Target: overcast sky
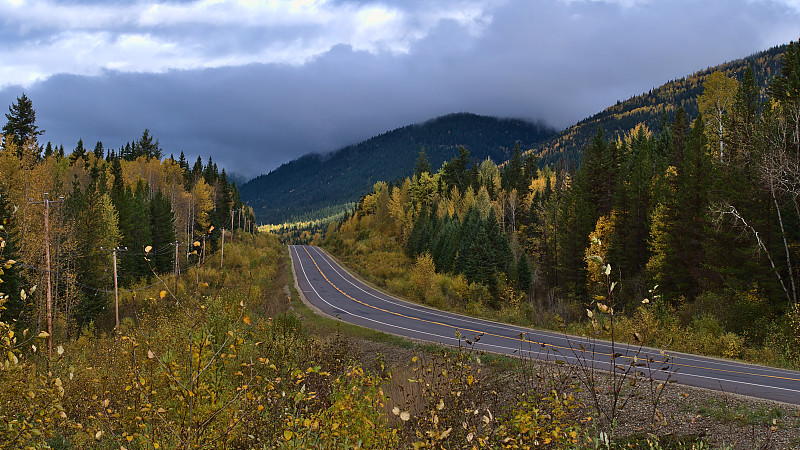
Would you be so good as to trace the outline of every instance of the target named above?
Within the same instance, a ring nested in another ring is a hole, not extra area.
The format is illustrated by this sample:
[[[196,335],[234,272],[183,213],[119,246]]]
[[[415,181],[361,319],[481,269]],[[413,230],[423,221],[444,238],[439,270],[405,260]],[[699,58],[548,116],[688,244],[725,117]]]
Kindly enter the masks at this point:
[[[610,105],[696,71],[800,38],[800,0],[384,0],[323,0],[87,1],[0,0],[0,109],[5,109],[24,91],[33,102],[39,126],[47,131],[43,140],[64,145],[68,153],[81,137],[90,149],[98,140],[111,149],[138,138],[146,127],[158,138],[167,155],[184,151],[191,162],[201,154],[205,162],[210,155],[220,168],[250,178],[308,152],[327,152],[401,126],[457,111],[538,120],[562,129]]]

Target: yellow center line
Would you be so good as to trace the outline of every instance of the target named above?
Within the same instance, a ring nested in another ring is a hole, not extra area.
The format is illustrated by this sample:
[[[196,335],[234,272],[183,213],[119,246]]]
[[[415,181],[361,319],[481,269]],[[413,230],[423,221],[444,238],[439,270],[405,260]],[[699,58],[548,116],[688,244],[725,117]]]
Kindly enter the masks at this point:
[[[359,300],[346,293],[332,282],[327,277],[305,246],[302,247],[312,261],[317,269],[326,281],[334,288],[343,295],[349,299],[364,306],[393,315],[413,320],[441,326],[448,328],[492,336],[522,343],[531,343],[556,349],[575,351],[575,349],[570,347],[565,347],[521,338],[502,335],[468,328],[458,327],[444,323],[406,315],[374,306]],[[669,363],[673,366],[701,369],[720,372],[769,378],[800,382],[800,379],[796,378],[778,376],[774,375],[760,374],[724,369],[692,365],[681,363]],[[611,353],[596,352],[593,354],[598,355],[611,357]],[[620,356],[627,359],[633,359],[633,357],[625,355]],[[520,335],[526,334],[523,331]]]

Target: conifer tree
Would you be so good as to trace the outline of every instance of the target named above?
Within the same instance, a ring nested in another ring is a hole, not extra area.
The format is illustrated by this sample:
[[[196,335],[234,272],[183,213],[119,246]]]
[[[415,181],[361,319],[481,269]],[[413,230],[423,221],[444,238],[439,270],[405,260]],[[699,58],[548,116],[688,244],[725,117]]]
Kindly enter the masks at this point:
[[[785,146],[800,155],[800,41],[790,43],[787,47],[782,59],[782,65],[780,74],[774,77],[769,86],[769,93],[779,104],[782,117],[787,129]]]
[[[502,172],[502,188],[508,192],[516,188],[518,192],[524,192],[527,187],[524,182],[523,171],[523,166],[520,147],[518,142],[516,142],[513,151],[512,156],[505,166]]]
[[[97,142],[94,148],[93,153],[96,159],[103,159],[105,155],[105,151],[103,147],[103,145],[101,141],[97,141]]]
[[[29,139],[36,139],[45,132],[36,125],[36,113],[32,106],[32,102],[24,92],[13,104],[9,106],[9,113],[5,114],[7,121],[2,130],[5,139],[9,137],[18,149],[22,149]]]
[[[531,271],[527,255],[523,252],[522,252],[516,263],[517,287],[519,291],[527,294],[530,290],[533,283]]]
[[[150,259],[155,271],[159,273],[167,272],[173,270],[174,260],[174,253],[172,250],[172,245],[176,240],[174,225],[175,219],[169,199],[164,196],[158,189],[149,203],[151,244],[154,250]]]
[[[88,158],[86,150],[83,143],[82,139],[79,139],[78,143],[76,147],[73,151],[70,156],[70,166],[74,165],[79,159],[83,160],[85,167],[89,168],[88,167]]]
[[[150,133],[150,129],[145,129],[142,135],[135,144],[135,147],[137,151],[137,155],[133,159],[139,156],[144,156],[148,158],[161,159],[163,158],[163,152],[160,146],[158,139],[154,140]]]
[[[447,187],[456,186],[462,192],[466,191],[467,186],[469,186],[471,181],[468,172],[468,166],[470,159],[470,153],[465,147],[461,146],[459,148],[459,155],[444,164],[441,170],[443,180]]]
[[[418,180],[421,176],[423,172],[431,173],[431,167],[427,159],[427,158],[424,146],[423,146],[420,151],[416,162],[414,174]]]

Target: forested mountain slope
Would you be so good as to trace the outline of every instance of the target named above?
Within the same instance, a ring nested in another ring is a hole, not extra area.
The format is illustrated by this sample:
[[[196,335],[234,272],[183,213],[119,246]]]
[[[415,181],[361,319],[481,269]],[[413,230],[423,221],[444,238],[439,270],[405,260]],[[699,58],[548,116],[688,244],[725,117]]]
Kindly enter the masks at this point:
[[[326,214],[340,211],[347,203],[358,201],[359,197],[369,192],[376,181],[400,179],[411,174],[420,151],[424,147],[429,162],[435,171],[445,161],[457,156],[459,145],[469,150],[472,157],[482,160],[488,157],[498,163],[508,160],[516,142],[524,149],[531,148],[553,135],[555,131],[547,126],[514,119],[500,119],[466,113],[458,113],[444,116],[419,124],[415,124],[396,129],[327,155],[309,154],[285,164],[269,173],[256,178],[241,186],[242,199],[253,207],[258,220],[271,223],[309,217],[309,213]]]
[[[590,142],[601,125],[607,137],[614,138],[623,136],[638,124],[643,124],[651,130],[659,130],[662,119],[665,113],[668,122],[672,122],[678,108],[683,108],[689,117],[696,117],[698,113],[697,98],[702,94],[703,84],[711,73],[721,71],[733,79],[741,80],[747,67],[751,67],[757,84],[760,88],[762,99],[765,95],[768,82],[780,69],[781,58],[787,46],[782,45],[733,61],[699,71],[692,75],[666,83],[648,92],[617,103],[596,114],[581,121],[549,139],[541,145],[533,148],[531,152],[540,157],[539,166],[556,164],[561,160],[578,164],[584,149]]]

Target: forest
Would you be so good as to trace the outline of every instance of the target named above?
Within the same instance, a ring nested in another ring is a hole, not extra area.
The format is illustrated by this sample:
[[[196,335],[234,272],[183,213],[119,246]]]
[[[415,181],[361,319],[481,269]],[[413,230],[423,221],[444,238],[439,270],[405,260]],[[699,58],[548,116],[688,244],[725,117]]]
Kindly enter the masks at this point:
[[[126,291],[135,284],[150,285],[155,274],[178,273],[219,246],[223,230],[253,229],[253,210],[242,203],[235,183],[229,183],[224,169],[220,172],[210,158],[205,165],[199,156],[191,168],[183,156],[164,158],[159,142],[147,130],[137,139],[117,149],[105,149],[100,141],[89,151],[80,139],[75,148],[66,155],[63,145],[41,144],[37,141],[44,132],[36,125],[35,110],[30,99],[23,93],[9,109],[0,158],[0,214],[3,218],[3,255],[18,263],[4,269],[3,286],[7,298],[2,316],[21,327],[48,331],[57,340],[79,335],[81,329],[94,323],[113,302],[115,282]],[[50,313],[46,313],[46,296],[54,298]],[[52,329],[44,327],[46,316],[52,321]],[[197,250],[195,242],[203,244]]]
[[[598,127],[602,127],[609,139],[621,138],[637,125],[641,123],[653,131],[658,128],[664,112],[673,118],[678,108],[682,108],[689,116],[694,117],[699,112],[697,98],[701,95],[705,81],[713,72],[722,72],[730,78],[741,79],[747,70],[751,70],[762,95],[766,94],[766,89],[769,81],[781,69],[781,58],[787,46],[781,45],[743,58],[721,64],[669,82],[626,100],[617,102],[613,105],[583,120],[552,137],[540,145],[531,148],[531,153],[539,156],[541,165],[554,165],[563,159],[576,164],[580,162],[584,149],[592,140]]]
[[[611,332],[639,343],[796,368],[800,366],[800,308],[797,297],[800,230],[800,42],[786,46],[779,69],[763,93],[752,70],[734,78],[721,71],[708,74],[697,97],[697,114],[677,107],[674,115],[663,113],[657,127],[640,124],[621,136],[611,137],[598,127],[579,164],[544,164],[511,140],[508,160],[501,165],[462,146],[436,171],[425,150],[419,151],[409,177],[375,182],[354,208],[328,224],[318,220],[269,228],[272,233],[255,233],[253,210],[242,203],[237,187],[210,159],[190,167],[184,156],[167,158],[150,131],[119,149],[107,151],[99,141],[91,152],[80,142],[68,155],[60,145],[40,144],[33,105],[23,93],[9,109],[0,156],[0,288],[0,448],[188,448],[710,448],[709,442],[732,449],[731,443],[764,448],[796,447],[799,412],[686,389],[670,389],[645,376],[641,385],[616,390],[595,373],[527,358],[506,358],[474,351],[466,338],[454,349],[431,348],[316,316],[298,298],[285,248],[273,234],[323,245],[372,282],[417,301],[470,314],[604,338]],[[115,280],[120,285],[120,321],[112,310]],[[616,408],[622,397],[631,399],[630,407]]]
[[[718,71],[707,76],[697,99],[698,110],[694,116],[679,106],[671,120],[665,110],[655,130],[639,123],[622,137],[611,138],[598,126],[577,167],[564,161],[539,168],[537,158],[516,147],[510,160],[498,167],[491,159],[475,160],[466,148],[435,172],[420,152],[415,173],[399,182],[378,182],[353,213],[314,236],[312,242],[321,243],[370,280],[390,290],[433,305],[525,324],[554,328],[564,326],[576,333],[591,332],[596,305],[612,306],[620,318],[617,323],[628,339],[642,339],[644,344],[800,368],[800,309],[798,295],[800,251],[800,46],[795,42],[786,47],[777,70],[763,93],[752,70],[745,69],[739,79]]]
[[[498,163],[510,158],[513,142],[509,145],[509,135],[529,146],[541,142],[555,132],[543,124],[511,119],[502,119],[465,113],[458,113],[444,116],[423,123],[406,126],[379,135],[357,144],[348,146],[326,155],[309,154],[287,163],[269,173],[250,180],[241,187],[242,197],[246,203],[253,206],[258,221],[267,223],[298,222],[327,218],[343,212],[377,181],[400,179],[413,169],[414,160],[421,147],[424,147],[428,158],[437,167],[457,153],[458,147],[462,145],[481,158],[489,157]]]

